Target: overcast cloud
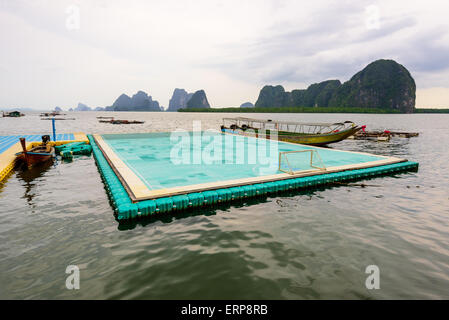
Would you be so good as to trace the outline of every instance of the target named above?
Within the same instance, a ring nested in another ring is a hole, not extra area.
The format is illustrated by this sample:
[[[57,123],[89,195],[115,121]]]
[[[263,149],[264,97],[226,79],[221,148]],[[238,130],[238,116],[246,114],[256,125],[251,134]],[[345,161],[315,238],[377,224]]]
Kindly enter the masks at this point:
[[[449,107],[449,5],[447,1],[344,1],[316,0],[312,1],[210,0],[157,1],[105,0],[43,1],[0,0],[0,109],[15,106],[49,109],[58,106],[69,108],[82,101],[92,107],[110,105],[122,93],[132,94],[143,89],[166,107],[175,87],[192,91],[204,88],[213,107],[237,106],[246,101],[255,102],[261,87],[266,84],[282,84],[286,89],[305,88],[311,83],[331,79],[346,81],[370,62],[382,58],[394,59],[409,69],[418,84],[417,107]]]

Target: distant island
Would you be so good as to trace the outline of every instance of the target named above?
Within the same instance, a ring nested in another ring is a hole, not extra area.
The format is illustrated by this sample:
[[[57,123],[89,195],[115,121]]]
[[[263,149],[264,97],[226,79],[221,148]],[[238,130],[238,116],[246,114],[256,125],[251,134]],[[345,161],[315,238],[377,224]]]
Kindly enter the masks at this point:
[[[215,108],[208,110],[198,110],[190,108],[180,109],[181,112],[228,112],[275,113],[279,112],[286,113],[291,112],[306,113],[310,112],[319,113],[406,113],[421,112],[426,109],[415,109],[416,91],[416,84],[409,71],[403,66],[392,60],[382,60],[372,62],[348,81],[342,84],[339,80],[329,80],[313,84],[306,89],[298,89],[287,93],[281,85],[274,86],[268,85],[262,88],[254,108],[249,107],[233,108]]]
[[[151,95],[150,97],[145,91],[139,91],[131,97],[125,94],[121,94],[115,101],[112,106],[105,107],[103,111],[137,111],[158,112],[162,111],[158,101],[154,100],[153,102]]]
[[[185,89],[175,88],[172,97],[169,102],[169,106],[167,110],[167,111],[171,112],[175,112],[182,108],[186,108],[187,107],[187,103],[193,95],[193,93],[188,93]]]
[[[197,90],[188,101],[187,104],[187,109],[191,108],[204,109],[210,109],[210,106],[206,96],[206,94],[204,90]]]
[[[202,109],[200,110],[210,109],[210,106],[204,90],[199,90],[194,93],[188,93],[183,89],[176,88],[169,103],[169,107],[165,111],[163,106],[160,106],[158,101],[152,99],[152,97],[145,92],[140,90],[131,97],[123,93],[117,98],[111,106],[104,107],[97,107],[93,109],[82,103],[78,103],[77,108],[71,108],[67,111],[127,111],[150,112],[177,111],[182,108]],[[62,111],[62,108],[56,107],[57,111]]]
[[[143,91],[139,91],[131,97],[130,97],[125,94],[120,95],[115,101],[112,106],[106,107],[105,106],[104,111],[134,111],[157,112],[163,112],[164,108],[160,106],[158,101],[151,99],[153,98]],[[194,93],[188,93],[183,89],[176,88],[170,101],[168,109],[165,111],[177,111],[181,108],[194,108],[205,109],[210,107],[204,90],[199,90]]]
[[[73,110],[76,111],[92,111],[92,109],[85,104],[81,103],[78,103],[78,106]]]
[[[242,104],[241,103],[240,108],[254,108],[254,105],[250,102],[246,102]]]
[[[130,111],[153,112],[214,112],[237,113],[449,113],[449,109],[427,108],[416,108],[416,86],[415,81],[408,70],[402,65],[393,60],[380,59],[368,64],[364,69],[358,72],[347,81],[343,83],[338,79],[324,81],[312,84],[306,89],[297,89],[287,92],[282,85],[266,85],[261,89],[256,103],[244,102],[238,107],[212,108],[208,101],[205,91],[201,89],[191,93],[181,88],[175,88],[167,108],[160,106],[159,102],[143,91],[139,91],[130,97],[124,93],[119,96],[111,106],[91,108],[85,104],[79,102],[76,108],[71,108],[67,111]],[[55,111],[62,111],[61,107],[56,107]]]
[[[167,111],[171,112],[176,111],[187,108],[192,109],[192,108],[204,110],[202,109],[209,109],[210,107],[209,103],[207,99],[206,94],[204,90],[199,90],[194,93],[189,93],[183,89],[176,88],[173,93],[172,97],[169,102],[169,106]]]
[[[351,108],[337,107],[339,108],[329,107],[324,108],[322,107],[276,107],[272,108],[264,107],[252,107],[248,108],[230,107],[225,108],[221,108],[199,109],[194,108],[186,109],[181,109],[177,112],[206,112],[229,113],[370,113],[375,114],[380,113],[385,114],[390,113],[394,113],[398,114],[402,112],[392,110],[381,109],[367,108]],[[449,113],[449,109],[432,109],[435,110],[447,110],[447,112],[440,112],[443,113]],[[418,110],[428,110],[426,109],[415,109]],[[427,113],[423,111],[422,113]]]
[[[230,113],[359,113],[382,114],[400,114],[401,112],[394,110],[367,108],[349,108],[339,107],[341,108],[328,107],[324,108],[320,107],[298,107],[264,108],[247,108],[230,107],[226,108],[197,109],[194,108],[178,110],[181,112],[207,112]],[[445,114],[449,113],[449,109],[431,108],[415,108],[414,113],[425,114]]]

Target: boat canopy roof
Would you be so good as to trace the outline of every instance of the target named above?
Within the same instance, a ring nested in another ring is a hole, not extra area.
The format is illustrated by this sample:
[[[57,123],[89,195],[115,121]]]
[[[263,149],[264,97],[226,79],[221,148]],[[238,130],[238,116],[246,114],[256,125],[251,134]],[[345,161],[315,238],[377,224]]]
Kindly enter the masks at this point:
[[[304,123],[300,122],[284,121],[271,120],[257,119],[242,117],[237,117],[233,118],[223,118],[223,121],[233,121],[252,122],[265,123],[270,124],[274,124],[295,125],[316,126],[325,127],[339,125],[343,125],[354,122],[350,121],[331,123]]]

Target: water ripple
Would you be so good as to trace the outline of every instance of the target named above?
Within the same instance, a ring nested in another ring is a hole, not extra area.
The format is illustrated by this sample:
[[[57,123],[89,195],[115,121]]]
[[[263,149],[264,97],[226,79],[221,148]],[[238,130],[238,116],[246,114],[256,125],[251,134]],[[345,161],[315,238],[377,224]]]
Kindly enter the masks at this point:
[[[348,185],[284,194],[271,198],[252,199],[211,208],[205,208],[123,224],[117,223],[92,157],[83,157],[49,166],[40,172],[13,173],[6,183],[0,185],[0,298],[25,299],[83,299],[87,298],[126,299],[405,299],[447,299],[449,283],[449,192],[446,186],[449,179],[449,151],[438,141],[448,141],[448,115],[380,115],[272,114],[270,119],[324,122],[351,120],[368,125],[370,129],[408,130],[414,128],[422,133],[417,139],[394,139],[387,143],[372,141],[343,141],[332,148],[404,157],[420,163],[420,171],[364,181],[367,186]],[[144,126],[114,126],[98,123],[95,118],[98,113],[73,113],[77,120],[67,122],[60,132],[82,131],[97,133],[163,131],[179,128],[190,129],[192,119],[202,119],[203,129],[218,128],[225,114],[119,113],[121,118],[147,120]],[[37,114],[22,118],[1,120],[0,134],[9,134],[11,130],[26,133],[48,132],[49,122],[38,120]],[[65,288],[65,268],[71,264],[79,265],[81,274],[81,290],[70,291]],[[374,291],[365,289],[365,267],[373,264],[378,265],[381,273],[381,289]],[[251,117],[267,118],[259,114]]]

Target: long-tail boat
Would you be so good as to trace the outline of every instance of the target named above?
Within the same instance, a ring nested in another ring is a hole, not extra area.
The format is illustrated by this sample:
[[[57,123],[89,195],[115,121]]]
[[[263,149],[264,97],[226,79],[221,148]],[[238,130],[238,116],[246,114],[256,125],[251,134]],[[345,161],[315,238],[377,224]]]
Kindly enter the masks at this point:
[[[114,119],[114,117],[110,116],[98,116],[95,118],[100,119]]]
[[[39,115],[42,117],[48,117],[52,116],[51,117],[63,115],[67,115],[65,114],[64,114],[58,111],[52,111],[54,112],[50,112],[42,113]]]
[[[114,119],[110,120],[99,120],[100,123],[104,123],[119,124],[141,124],[145,123],[145,121],[127,120],[119,120]]]
[[[2,115],[4,117],[21,117],[26,115],[24,114],[19,111],[12,111],[10,112],[5,112],[7,113],[3,112]]]
[[[42,138],[42,145],[33,148],[28,151],[26,147],[26,142],[25,138],[20,138],[20,141],[23,151],[16,154],[18,160],[24,162],[29,167],[30,167],[38,163],[46,162],[46,161],[50,160],[54,157],[55,153],[55,148],[48,144],[50,140],[50,136],[44,135]]]
[[[76,120],[76,118],[41,118],[41,120],[54,120],[52,119],[56,120],[60,120],[58,121],[65,120]]]
[[[276,136],[278,140],[283,141],[301,144],[320,146],[338,142],[343,140],[353,135],[364,127],[355,125],[352,121],[339,122],[335,123],[305,123],[286,121],[282,121],[264,120],[238,117],[236,118],[224,118],[221,128],[222,132],[244,135],[249,136],[261,137],[270,139]]]
[[[403,132],[386,130],[382,131],[367,131],[363,130],[356,133],[353,137],[349,137],[350,139],[361,140],[369,140],[386,141],[390,141],[391,137],[407,138],[418,137],[420,133],[416,132]]]

